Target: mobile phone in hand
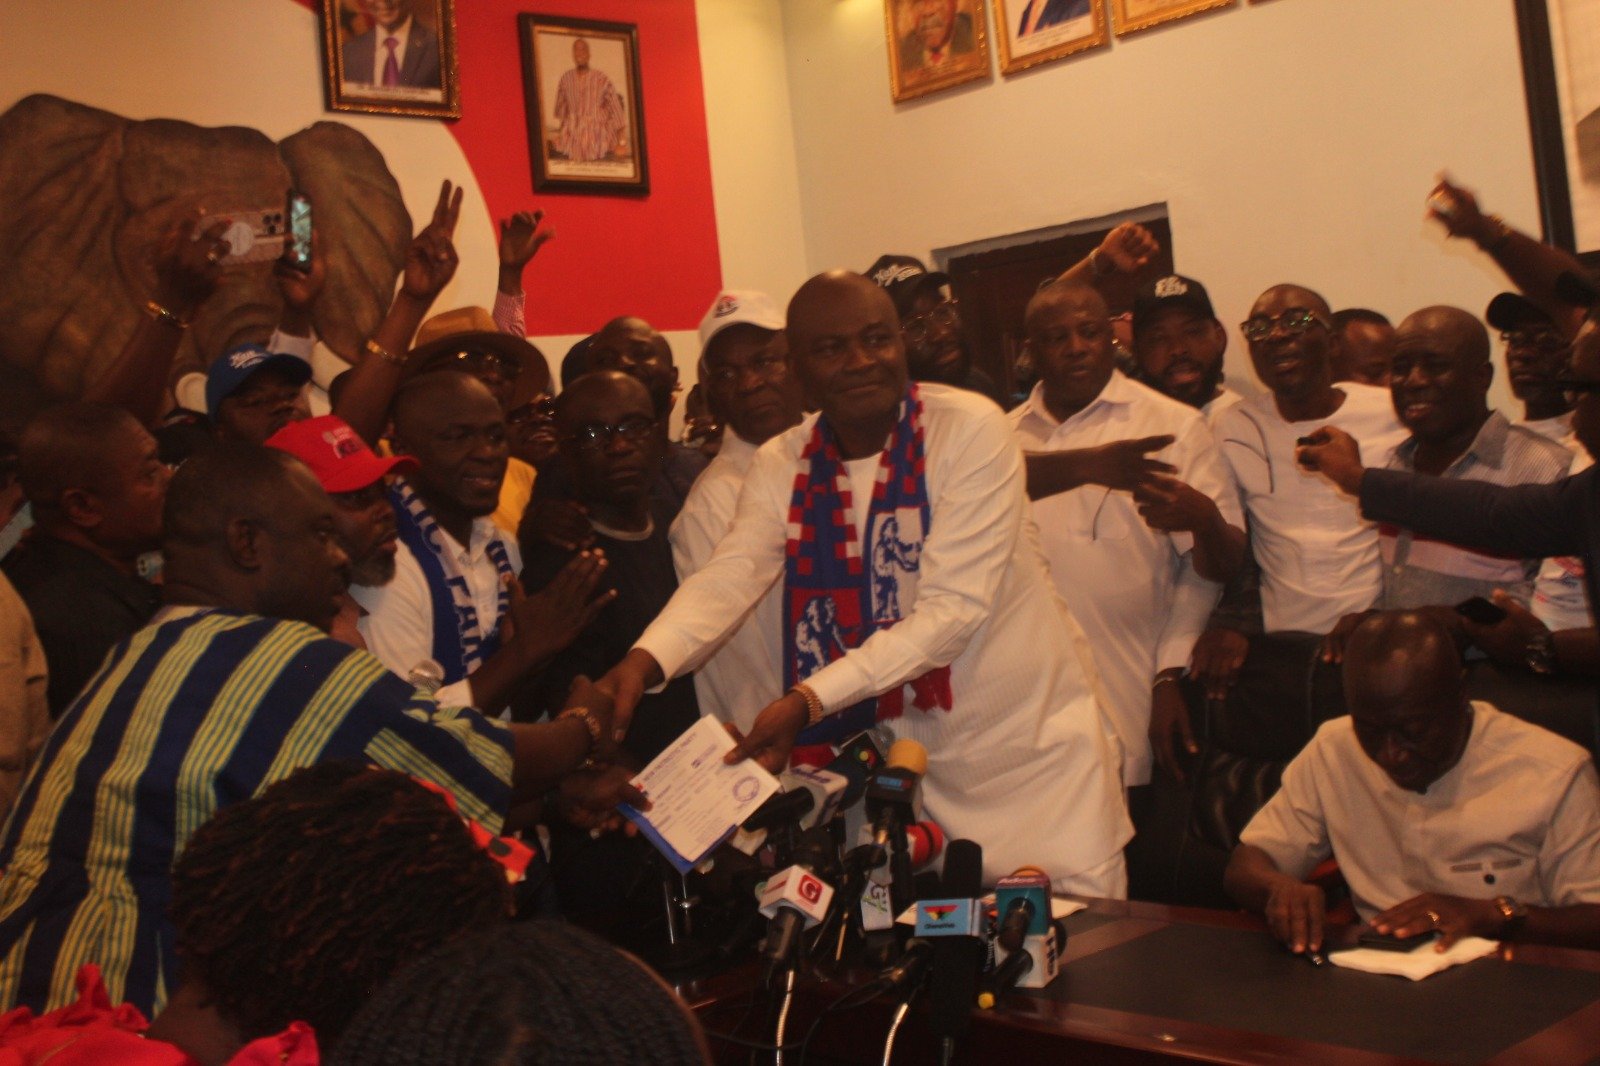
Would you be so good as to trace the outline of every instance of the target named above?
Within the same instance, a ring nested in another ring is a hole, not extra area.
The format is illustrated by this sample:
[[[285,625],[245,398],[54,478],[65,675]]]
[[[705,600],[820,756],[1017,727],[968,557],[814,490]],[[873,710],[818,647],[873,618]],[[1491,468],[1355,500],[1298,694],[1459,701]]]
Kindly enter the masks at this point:
[[[309,196],[297,190],[289,190],[286,213],[287,223],[283,259],[289,267],[302,273],[309,273],[312,267],[312,206]]]

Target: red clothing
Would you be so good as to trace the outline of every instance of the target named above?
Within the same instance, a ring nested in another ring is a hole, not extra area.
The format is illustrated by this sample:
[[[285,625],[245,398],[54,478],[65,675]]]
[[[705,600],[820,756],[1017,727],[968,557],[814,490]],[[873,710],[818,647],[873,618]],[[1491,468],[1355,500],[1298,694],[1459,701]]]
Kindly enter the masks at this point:
[[[112,1006],[97,965],[87,964],[80,969],[76,978],[79,1000],[35,1018],[31,1008],[20,1007],[0,1016],[0,1066],[31,1066],[48,1061],[51,1066],[103,1066],[112,1062],[124,1066],[197,1066],[196,1062],[175,1045],[143,1038],[149,1023],[133,1005]],[[314,1035],[306,1024],[297,1021],[282,1033],[250,1042],[229,1061],[229,1066],[317,1066],[320,1060]]]

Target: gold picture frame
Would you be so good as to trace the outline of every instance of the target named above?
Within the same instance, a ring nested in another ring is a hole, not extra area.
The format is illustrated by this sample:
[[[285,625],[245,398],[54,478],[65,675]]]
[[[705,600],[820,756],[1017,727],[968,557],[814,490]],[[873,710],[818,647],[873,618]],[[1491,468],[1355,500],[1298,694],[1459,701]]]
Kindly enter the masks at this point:
[[[1105,0],[994,0],[1001,74],[1008,75],[1036,66],[1109,45],[1110,33]]]
[[[1112,0],[1115,20],[1115,33],[1118,38],[1208,11],[1237,6],[1240,0]]]
[[[934,94],[966,83],[992,77],[987,30],[987,0],[884,0],[886,41],[893,100],[898,103]]]
[[[447,119],[461,118],[456,39],[455,0],[398,0],[385,7],[398,13],[398,20],[386,27],[363,0],[320,0],[321,48],[327,107],[332,110]],[[386,41],[392,36],[396,42],[385,53]],[[393,53],[393,70],[385,60]]]

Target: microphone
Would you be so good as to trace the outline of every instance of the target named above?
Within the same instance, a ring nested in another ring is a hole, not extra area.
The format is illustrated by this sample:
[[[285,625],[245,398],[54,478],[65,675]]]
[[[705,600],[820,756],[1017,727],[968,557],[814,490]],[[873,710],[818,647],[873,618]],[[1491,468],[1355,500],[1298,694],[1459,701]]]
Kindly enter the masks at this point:
[[[945,837],[941,828],[935,823],[929,820],[924,820],[907,827],[905,832],[912,868],[921,868],[939,858],[945,848]]]
[[[835,890],[824,878],[829,875],[836,850],[826,827],[814,827],[803,835],[795,854],[796,863],[769,879],[760,899],[760,913],[771,920],[763,953],[770,959],[769,978],[791,959],[803,930],[816,925],[827,912]]]
[[[1051,905],[1051,884],[1048,874],[1035,867],[1023,867],[996,882],[996,909],[1000,917],[995,940],[998,965],[978,999],[979,1007],[990,1009],[999,996],[1014,987],[1039,988],[1049,984],[1059,973],[1059,950],[1065,943],[1065,929],[1052,922]]]
[[[936,937],[930,979],[930,1017],[934,1035],[941,1040],[941,1062],[948,1063],[953,1055],[956,1041],[968,1031],[970,1012],[976,997],[979,975],[986,959],[986,945],[981,935],[983,918],[979,897],[982,887],[982,848],[968,839],[951,841],[945,855],[943,890],[949,898],[937,901],[922,901],[917,904],[917,936]]]
[[[1064,949],[1067,937],[1064,923],[1052,919],[1047,936],[1040,938],[1042,952],[1048,963],[1043,968],[1036,965],[1037,955],[1033,949],[1012,951],[984,982],[977,998],[978,1007],[985,1010],[992,1009],[1000,997],[1018,987],[1043,987],[1055,978],[1058,971],[1060,954]],[[1050,974],[1040,979],[1036,975]]]
[[[872,825],[873,867],[881,866],[887,857],[891,862],[890,896],[893,914],[901,913],[912,901],[912,868],[903,829],[914,821],[916,788],[927,766],[927,750],[915,740],[900,739],[891,746],[886,766],[874,774],[865,791],[866,813]]]

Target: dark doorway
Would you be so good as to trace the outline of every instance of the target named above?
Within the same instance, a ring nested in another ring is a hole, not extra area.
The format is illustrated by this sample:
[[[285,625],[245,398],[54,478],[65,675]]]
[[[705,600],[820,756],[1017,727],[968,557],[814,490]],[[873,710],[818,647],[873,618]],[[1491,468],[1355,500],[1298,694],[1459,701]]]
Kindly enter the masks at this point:
[[[1018,379],[1016,365],[1021,346],[1025,306],[1043,281],[1054,277],[1086,257],[1116,225],[1125,220],[1137,221],[1148,228],[1162,246],[1156,261],[1135,277],[1112,275],[1097,283],[1114,316],[1131,310],[1133,296],[1141,284],[1174,271],[1171,231],[1164,204],[1120,215],[936,251],[934,255],[951,278],[952,294],[960,304],[962,320],[978,366],[1014,396],[1032,386],[1030,381]]]

